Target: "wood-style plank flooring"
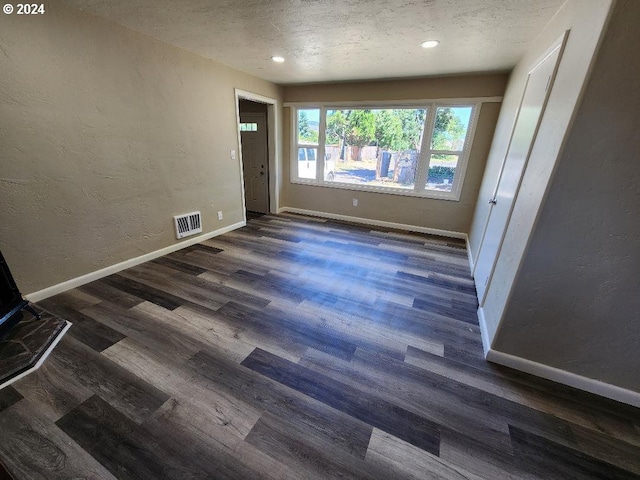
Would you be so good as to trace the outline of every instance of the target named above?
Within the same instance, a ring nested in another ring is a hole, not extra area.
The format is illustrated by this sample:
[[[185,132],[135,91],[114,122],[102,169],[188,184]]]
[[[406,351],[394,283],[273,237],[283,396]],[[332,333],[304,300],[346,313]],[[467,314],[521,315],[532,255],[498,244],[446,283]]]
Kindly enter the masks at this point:
[[[98,478],[111,479],[334,479],[640,479],[640,410],[484,362],[477,320],[475,292],[463,242],[438,237],[377,229],[293,215],[253,217],[248,226],[45,300],[39,306],[74,323],[43,368],[0,391],[0,460],[16,479]]]

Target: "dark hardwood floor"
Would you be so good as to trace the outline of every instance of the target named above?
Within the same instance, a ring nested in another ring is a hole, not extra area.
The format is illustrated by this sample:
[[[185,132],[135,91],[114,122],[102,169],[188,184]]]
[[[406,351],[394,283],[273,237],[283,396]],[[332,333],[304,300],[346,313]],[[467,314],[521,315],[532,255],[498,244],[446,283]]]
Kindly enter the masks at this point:
[[[476,313],[476,299],[463,242],[397,231],[388,231],[293,215],[253,217],[246,227],[45,300],[39,306],[72,322],[73,326],[41,369],[0,391],[0,460],[16,479],[129,478],[297,479],[360,478],[383,479],[640,479],[640,410],[484,362]]]

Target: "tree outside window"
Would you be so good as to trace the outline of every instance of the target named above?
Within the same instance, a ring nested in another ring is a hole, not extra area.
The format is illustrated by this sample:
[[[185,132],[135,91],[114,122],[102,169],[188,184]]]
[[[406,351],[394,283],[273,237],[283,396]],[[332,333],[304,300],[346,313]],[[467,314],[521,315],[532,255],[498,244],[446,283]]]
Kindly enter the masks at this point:
[[[298,161],[296,177],[312,183],[346,185],[356,189],[360,188],[378,191],[402,191],[408,194],[458,200],[464,173],[460,174],[460,164],[465,168],[470,148],[466,144],[472,116],[478,114],[473,105],[448,105],[426,104],[425,106],[367,107],[358,108],[310,107],[296,109],[297,148]],[[319,136],[319,124],[324,125],[325,130]],[[321,165],[316,162],[315,158],[324,159]],[[323,144],[318,143],[322,136]]]

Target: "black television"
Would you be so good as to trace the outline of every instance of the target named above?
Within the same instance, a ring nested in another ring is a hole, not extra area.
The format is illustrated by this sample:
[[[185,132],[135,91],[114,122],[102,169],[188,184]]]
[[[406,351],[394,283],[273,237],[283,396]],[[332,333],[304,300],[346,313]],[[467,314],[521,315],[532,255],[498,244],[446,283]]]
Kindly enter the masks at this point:
[[[22,317],[22,309],[28,305],[27,301],[23,299],[21,294],[15,282],[7,264],[1,252],[0,253],[0,339],[4,338],[13,327],[19,322]]]

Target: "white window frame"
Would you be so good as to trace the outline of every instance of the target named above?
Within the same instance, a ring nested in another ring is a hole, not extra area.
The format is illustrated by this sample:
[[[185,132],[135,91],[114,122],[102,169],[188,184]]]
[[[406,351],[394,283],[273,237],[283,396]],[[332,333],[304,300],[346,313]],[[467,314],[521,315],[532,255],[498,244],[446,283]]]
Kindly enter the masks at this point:
[[[326,123],[326,118],[323,123],[323,109],[318,105],[302,106],[291,109],[294,115],[293,122],[294,134],[292,137],[292,145],[291,178],[296,180],[294,183],[309,184],[315,185],[320,184],[319,179],[323,179],[322,175],[324,170],[324,162],[319,162],[318,158],[324,158],[324,141],[326,133],[324,132]],[[318,145],[307,143],[300,143],[298,136],[298,110],[310,110],[313,109],[320,110],[320,117]],[[312,148],[316,149],[316,179],[300,178],[298,172],[299,161],[298,163],[299,148]],[[321,143],[322,145],[322,157],[320,157],[321,153]]]
[[[291,107],[291,136],[290,181],[295,184],[310,185],[351,190],[363,191],[455,201],[459,202],[481,107],[483,101],[497,101],[494,97],[485,99],[476,99],[419,100],[408,102],[383,102],[363,103],[349,102],[301,103],[285,103],[284,107]],[[317,148],[317,160],[324,159],[325,153],[326,118],[327,110],[356,109],[382,109],[425,108],[427,112],[414,189],[344,183],[324,181],[324,161],[316,161],[316,179],[298,178],[298,148]],[[451,151],[431,150],[431,144],[437,107],[471,107],[472,111],[462,151]],[[426,185],[431,154],[458,155],[458,161],[451,191],[427,190]],[[298,110],[320,109],[318,145],[298,143]]]

